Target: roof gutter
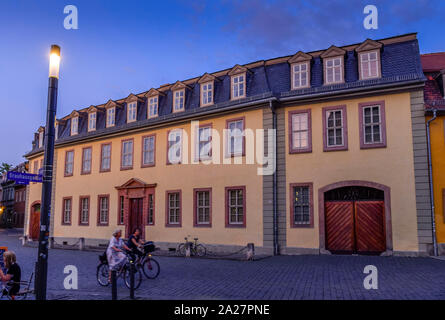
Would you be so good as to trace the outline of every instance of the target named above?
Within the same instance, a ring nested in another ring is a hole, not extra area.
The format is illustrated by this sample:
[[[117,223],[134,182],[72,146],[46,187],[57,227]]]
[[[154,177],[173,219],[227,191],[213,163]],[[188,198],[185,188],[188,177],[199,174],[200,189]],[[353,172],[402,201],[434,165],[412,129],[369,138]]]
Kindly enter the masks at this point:
[[[438,256],[438,251],[436,235],[435,211],[434,194],[433,180],[432,165],[431,146],[430,129],[430,125],[437,117],[437,109],[433,109],[433,118],[427,121],[427,140],[428,154],[429,176],[429,183],[430,195],[431,207],[432,229],[433,246],[434,252],[434,256]]]

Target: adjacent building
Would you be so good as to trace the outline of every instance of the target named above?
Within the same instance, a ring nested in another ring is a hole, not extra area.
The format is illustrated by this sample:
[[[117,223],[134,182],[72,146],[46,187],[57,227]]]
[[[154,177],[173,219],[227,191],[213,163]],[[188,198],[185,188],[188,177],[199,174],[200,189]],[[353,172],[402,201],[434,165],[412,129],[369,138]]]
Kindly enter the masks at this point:
[[[60,243],[72,244],[84,237],[86,245],[106,244],[115,228],[122,228],[126,236],[136,227],[142,228],[145,237],[156,242],[162,248],[174,248],[188,236],[196,237],[212,250],[232,252],[252,242],[259,252],[288,254],[323,253],[429,254],[432,246],[432,233],[429,189],[423,90],[425,80],[415,33],[400,36],[314,51],[246,64],[165,85],[121,99],[79,109],[57,120],[51,223],[51,235]],[[41,185],[30,183],[27,191],[25,233],[30,240],[38,237]],[[42,164],[45,128],[41,127],[35,135],[32,149],[27,155],[32,173],[37,173]]]

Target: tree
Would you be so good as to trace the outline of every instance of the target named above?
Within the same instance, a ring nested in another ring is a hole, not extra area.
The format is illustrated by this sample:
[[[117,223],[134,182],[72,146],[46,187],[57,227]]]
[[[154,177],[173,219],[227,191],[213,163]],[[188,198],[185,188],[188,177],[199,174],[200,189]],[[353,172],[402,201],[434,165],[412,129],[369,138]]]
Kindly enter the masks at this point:
[[[3,162],[2,164],[1,162],[0,169],[0,175],[4,174],[6,172],[11,170],[12,169],[12,165],[11,165],[7,163]]]

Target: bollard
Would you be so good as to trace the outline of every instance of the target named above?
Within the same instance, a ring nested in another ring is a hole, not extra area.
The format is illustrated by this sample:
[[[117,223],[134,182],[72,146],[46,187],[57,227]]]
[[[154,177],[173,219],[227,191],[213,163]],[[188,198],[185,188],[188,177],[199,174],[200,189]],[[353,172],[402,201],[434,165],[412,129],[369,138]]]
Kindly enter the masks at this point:
[[[116,275],[116,271],[114,270],[111,271],[111,275],[112,293],[112,300],[117,300],[117,286]]]
[[[81,237],[79,243],[79,250],[82,251],[85,249],[85,238]]]
[[[135,271],[135,266],[133,261],[131,261],[130,264],[130,271],[129,269],[130,275],[130,299],[135,299],[134,294],[134,277],[136,270]]]
[[[50,237],[50,244],[49,248],[52,249],[54,248],[55,241],[54,237]]]
[[[246,257],[249,262],[250,259],[250,261],[254,259],[255,250],[254,248],[254,244],[252,243],[248,243],[247,248],[247,250]]]

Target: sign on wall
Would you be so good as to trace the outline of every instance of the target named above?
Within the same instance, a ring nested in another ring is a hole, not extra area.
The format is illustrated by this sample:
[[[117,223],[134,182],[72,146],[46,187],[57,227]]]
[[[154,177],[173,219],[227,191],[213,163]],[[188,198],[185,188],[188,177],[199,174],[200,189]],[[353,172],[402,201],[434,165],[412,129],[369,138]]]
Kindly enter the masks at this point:
[[[42,175],[31,174],[12,171],[8,171],[7,174],[7,179],[9,180],[13,180],[18,184],[22,184],[26,185],[30,182],[37,182],[41,183],[43,181],[42,179]]]

